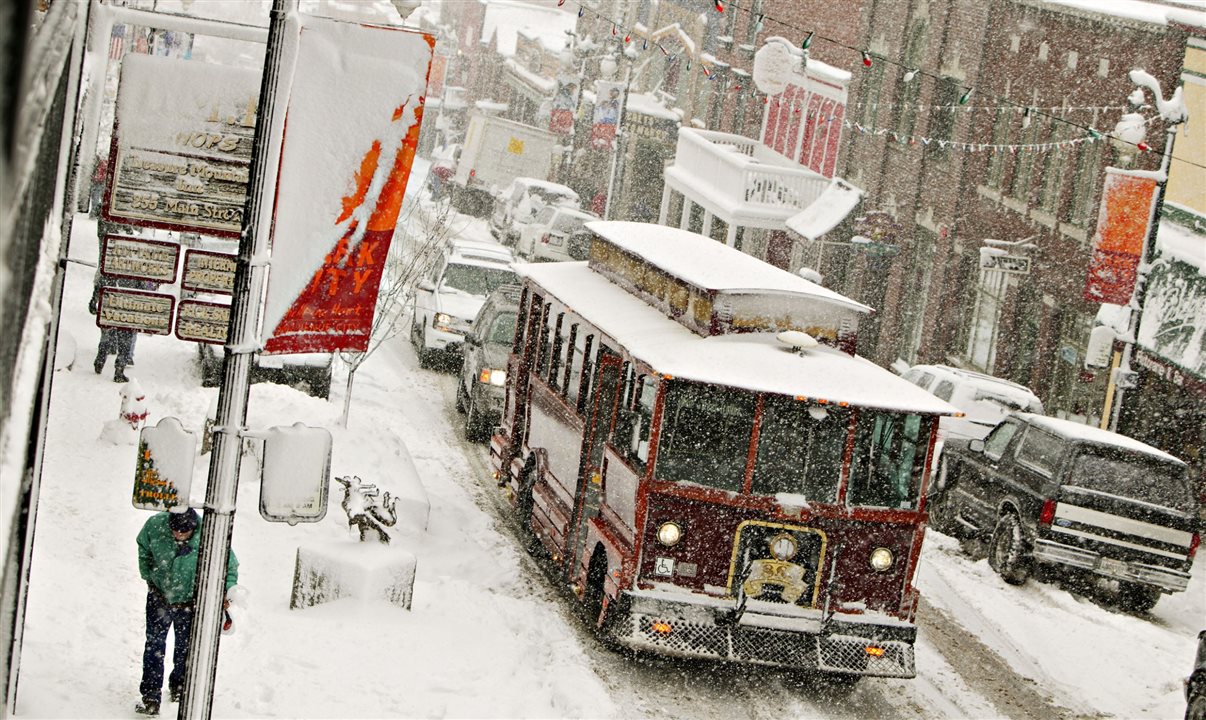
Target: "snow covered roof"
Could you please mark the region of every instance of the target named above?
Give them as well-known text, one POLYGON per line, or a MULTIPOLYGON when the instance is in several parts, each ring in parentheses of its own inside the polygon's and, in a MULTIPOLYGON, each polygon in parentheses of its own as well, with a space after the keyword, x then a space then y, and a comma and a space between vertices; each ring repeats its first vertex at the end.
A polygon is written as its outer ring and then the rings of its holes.
POLYGON ((576 14, 540 5, 502 0, 486 3, 481 36, 483 42, 494 42, 497 52, 504 57, 514 56, 520 28, 526 29, 528 37, 540 36, 540 42, 547 47, 564 47, 567 30, 574 30, 577 22, 576 14), (555 43, 559 38, 560 44, 555 43))
POLYGON ((1161 459, 1184 465, 1183 461, 1156 448, 1124 435, 1101 429, 1097 427, 1055 417, 1026 413, 1016 413, 1033 424, 1066 438, 1100 444, 1116 446, 1124 449, 1148 454, 1161 459))
POLYGON ((786 220, 786 224, 789 229, 810 240, 815 240, 830 231, 852 212, 864 194, 862 190, 836 177, 825 191, 812 203, 802 211, 786 220))
POLYGON ((652 265, 703 290, 734 293, 744 292, 773 293, 800 296, 864 313, 872 313, 871 308, 831 290, 755 258, 725 244, 686 230, 654 224, 622 221, 598 221, 586 224, 588 228, 616 246, 642 258, 652 265))
POLYGON ((1196 233, 1191 229, 1181 224, 1164 219, 1159 224, 1157 233, 1156 248, 1158 253, 1197 268, 1199 275, 1206 275, 1206 236, 1196 233))
POLYGON ((1044 0, 1048 4, 1066 6, 1094 13, 1132 20, 1162 25, 1168 25, 1168 12, 1172 9, 1166 6, 1140 0, 1044 0))
MULTIPOLYGON (((705 337, 697 335, 591 269, 583 262, 553 263, 521 263, 512 266, 521 277, 528 278, 583 315, 611 339, 660 372, 684 379, 766 392, 893 411, 949 415, 957 413, 956 408, 868 360, 822 345, 797 355, 775 339, 775 333, 745 333, 705 337)), ((591 227, 636 224, 596 222, 591 227)))

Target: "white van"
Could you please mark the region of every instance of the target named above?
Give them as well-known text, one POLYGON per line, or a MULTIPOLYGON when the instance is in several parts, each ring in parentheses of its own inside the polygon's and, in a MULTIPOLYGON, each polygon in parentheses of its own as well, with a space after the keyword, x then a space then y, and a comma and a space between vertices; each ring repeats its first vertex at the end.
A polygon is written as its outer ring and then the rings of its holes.
POLYGON ((902 375, 905 379, 950 403, 964 413, 963 417, 943 417, 940 421, 939 439, 982 439, 1013 410, 1043 415, 1044 411, 1041 401, 1029 388, 1014 382, 973 371, 942 365, 915 365, 902 375))

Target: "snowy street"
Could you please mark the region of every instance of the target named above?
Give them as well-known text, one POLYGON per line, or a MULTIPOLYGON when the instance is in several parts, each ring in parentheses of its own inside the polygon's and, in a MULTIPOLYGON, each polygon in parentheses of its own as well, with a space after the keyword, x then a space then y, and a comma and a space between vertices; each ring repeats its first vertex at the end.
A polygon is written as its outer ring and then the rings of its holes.
MULTIPOLYGON (((258 384, 251 389, 249 424, 254 430, 301 421, 334 433, 333 476, 354 474, 389 491, 396 459, 409 448, 431 505, 428 531, 401 529, 397 544, 418 558, 412 610, 351 599, 304 610, 288 610, 295 552, 300 544, 355 542, 339 506, 342 489, 333 482, 327 516, 319 524, 290 526, 265 522, 258 514, 259 476, 254 455, 244 455, 233 541, 246 597, 235 606, 236 632, 222 639, 213 709, 216 717, 918 717, 1179 717, 1184 707, 1180 680, 1188 673, 1198 626, 1206 615, 1206 572, 1199 554, 1189 592, 1164 597, 1148 617, 1122 614, 1047 583, 1008 586, 981 560, 972 562, 949 537, 928 533, 917 581, 923 593, 916 680, 865 679, 851 691, 822 688, 786 672, 765 668, 637 657, 607 649, 591 636, 569 600, 522 550, 502 500, 489 478, 486 450, 462 441, 452 373, 420 369, 407 339, 400 335, 371 357, 357 376, 349 428, 337 427, 347 375, 338 365, 329 402, 280 385, 258 384)), ((91 369, 98 331, 86 309, 93 269, 72 264, 64 302, 63 352, 76 358, 55 380, 16 706, 18 717, 129 717, 138 694, 144 587, 137 574, 134 537, 149 515, 130 507, 135 447, 101 440, 102 425, 118 414, 120 385, 91 369)), ((197 433, 218 391, 199 387, 195 346, 171 337, 142 336, 129 372, 145 390, 150 425, 170 415, 197 433)), ((79 215, 74 228, 73 258, 95 260, 95 223, 79 215)), ((209 455, 198 458, 191 500, 201 505, 209 455)), ((468 236, 487 235, 480 220, 463 229, 468 236)))

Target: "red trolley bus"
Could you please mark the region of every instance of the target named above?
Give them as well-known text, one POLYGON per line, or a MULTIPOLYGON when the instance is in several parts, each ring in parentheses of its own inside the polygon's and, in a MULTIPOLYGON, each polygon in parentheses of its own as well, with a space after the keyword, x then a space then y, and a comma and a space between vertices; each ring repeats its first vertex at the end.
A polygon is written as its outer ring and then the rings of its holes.
POLYGON ((590 261, 515 265, 523 283, 520 316, 508 365, 506 408, 490 445, 495 476, 507 493, 534 548, 540 543, 606 637, 620 644, 671 654, 804 668, 851 676, 913 677, 917 592, 912 583, 925 529, 924 489, 939 416, 956 413, 953 407, 854 353, 858 320, 872 309, 704 236, 664 226, 627 222, 593 222, 590 261))

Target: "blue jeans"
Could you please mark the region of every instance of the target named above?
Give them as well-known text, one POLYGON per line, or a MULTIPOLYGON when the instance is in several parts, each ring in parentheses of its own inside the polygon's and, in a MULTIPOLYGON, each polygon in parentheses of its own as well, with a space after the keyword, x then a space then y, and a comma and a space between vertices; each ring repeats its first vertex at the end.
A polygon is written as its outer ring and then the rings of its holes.
POLYGON ((173 667, 169 679, 169 688, 182 689, 185 681, 186 665, 193 612, 192 604, 181 606, 169 606, 158 592, 149 589, 146 604, 146 637, 143 659, 143 672, 140 687, 141 696, 145 700, 159 701, 163 683, 166 642, 168 630, 174 627, 173 667))

